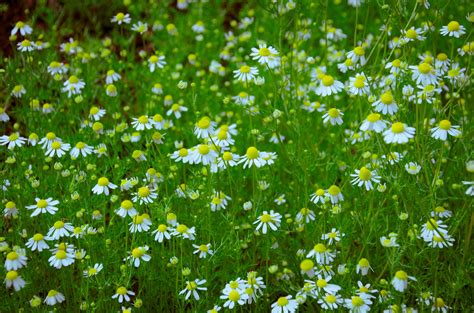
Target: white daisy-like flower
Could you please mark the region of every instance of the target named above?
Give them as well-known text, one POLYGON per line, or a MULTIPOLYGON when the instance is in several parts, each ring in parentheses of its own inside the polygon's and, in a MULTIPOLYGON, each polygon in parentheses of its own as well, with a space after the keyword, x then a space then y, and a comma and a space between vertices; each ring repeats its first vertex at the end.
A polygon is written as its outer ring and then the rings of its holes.
POLYGON ((21 21, 17 22, 11 32, 11 36, 13 36, 17 34, 18 32, 23 36, 25 36, 31 34, 33 30, 32 29, 29 25, 21 21))
POLYGON ((318 87, 315 89, 315 93, 324 97, 327 96, 338 93, 344 89, 344 84, 341 82, 334 79, 333 77, 334 76, 322 74, 320 80, 318 87))
POLYGON ((415 281, 416 281, 416 278, 412 276, 408 276, 408 274, 404 271, 400 270, 396 272, 394 277, 391 282, 394 289, 400 292, 404 292, 408 287, 408 281, 409 279, 415 281))
POLYGON ((63 294, 53 289, 49 291, 44 301, 47 305, 52 306, 56 305, 57 303, 61 303, 66 300, 63 294))
POLYGON ((55 61, 52 61, 48 67, 47 69, 49 74, 50 73, 53 76, 58 75, 56 74, 62 75, 66 73, 67 73, 68 69, 64 63, 55 61))
POLYGON ((152 55, 148 60, 150 72, 154 72, 156 68, 157 69, 160 69, 164 67, 167 63, 165 60, 165 56, 161 55, 162 56, 152 55))
POLYGON ((323 244, 321 243, 317 243, 313 248, 305 257, 310 258, 314 257, 315 258, 317 263, 322 265, 326 265, 331 263, 335 258, 337 253, 332 251, 323 244))
POLYGON ((92 277, 97 275, 103 268, 103 264, 101 263, 95 263, 93 267, 89 267, 89 268, 83 271, 83 276, 86 277, 92 277))
POLYGON ((214 135, 215 133, 215 128, 217 125, 217 123, 212 121, 209 117, 206 116, 202 118, 196 123, 194 130, 194 134, 198 137, 196 138, 203 138, 205 139, 210 137, 214 135))
POLYGON ((89 111, 89 118, 95 120, 95 121, 99 121, 106 113, 106 110, 95 106, 92 106, 90 110, 89 111))
POLYGON ((360 127, 361 132, 362 131, 373 131, 377 133, 381 133, 387 126, 387 122, 382 119, 380 114, 376 113, 372 113, 367 116, 367 117, 363 122, 360 127))
POLYGON ((132 126, 138 131, 144 130, 147 129, 151 129, 153 126, 153 124, 149 117, 147 115, 143 115, 138 118, 132 118, 132 126))
POLYGON ((21 147, 26 143, 27 139, 23 137, 20 136, 19 133, 13 133, 9 135, 4 135, 0 137, 0 145, 6 145, 8 150, 12 150, 16 147, 21 147))
POLYGON ((223 293, 220 297, 220 299, 225 300, 224 307, 224 308, 228 308, 231 310, 237 305, 244 305, 247 301, 249 297, 249 296, 243 289, 239 288, 232 288, 227 286, 222 292, 223 293))
POLYGON ((259 72, 257 68, 255 67, 251 67, 247 65, 242 65, 238 70, 234 70, 233 72, 234 74, 234 78, 240 81, 248 83, 248 82, 252 80, 257 76, 259 72))
POLYGON ((410 174, 414 175, 418 174, 421 169, 421 167, 418 163, 414 162, 410 162, 405 165, 405 167, 406 171, 410 174))
POLYGON ((130 253, 130 256, 123 260, 125 261, 130 259, 130 263, 134 265, 137 269, 140 265, 141 261, 148 262, 151 260, 151 256, 146 253, 149 249, 149 247, 145 245, 146 246, 134 248, 130 253))
POLYGON ((74 263, 75 259, 75 253, 68 252, 67 250, 58 249, 55 253, 54 251, 53 254, 48 260, 49 264, 53 267, 60 269, 63 267, 66 267, 74 263))
POLYGON ((364 48, 361 46, 357 46, 346 54, 347 58, 351 59, 354 65, 355 64, 359 64, 362 66, 366 63, 365 52, 364 48))
POLYGON ((197 245, 193 244, 193 246, 196 250, 192 253, 195 254, 199 254, 199 258, 205 258, 209 255, 213 256, 214 252, 211 248, 211 244, 209 243, 207 244, 197 245))
POLYGON ((170 232, 172 232, 175 230, 174 229, 164 224, 160 224, 152 233, 155 237, 154 236, 154 240, 160 242, 158 243, 162 243, 164 240, 165 239, 169 240, 171 237, 170 232))
POLYGON ((142 232, 147 232, 152 224, 152 223, 148 214, 146 213, 145 213, 141 215, 137 214, 132 217, 132 221, 129 224, 129 229, 131 233, 142 232))
POLYGON ((256 230, 258 233, 260 229, 262 229, 262 233, 266 235, 268 227, 273 231, 277 231, 278 227, 280 226, 282 215, 277 212, 274 212, 272 209, 269 214, 267 211, 264 211, 262 215, 258 217, 258 219, 252 224, 257 224, 256 230))
POLYGON ((195 238, 195 227, 190 227, 190 228, 183 224, 179 224, 179 222, 174 229, 172 235, 177 237, 180 238, 192 240, 196 239, 195 238))
POLYGON ((352 95, 366 95, 370 93, 369 78, 365 76, 366 75, 362 72, 363 73, 358 74, 354 77, 350 77, 349 80, 348 86, 349 88, 348 93, 352 95))
POLYGON ((7 271, 15 270, 15 271, 22 268, 26 266, 27 262, 26 252, 25 249, 22 249, 18 248, 13 251, 9 252, 6 256, 6 260, 5 261, 4 266, 7 271))
POLYGON ((443 120, 439 122, 438 126, 435 127, 430 130, 431 131, 431 135, 434 139, 438 139, 443 141, 447 141, 448 134, 454 137, 457 137, 461 135, 461 132, 458 130, 460 126, 454 125, 453 126, 449 120, 443 120))
POLYGON ((396 122, 392 124, 390 128, 389 128, 383 132, 384 140, 387 144, 394 143, 399 143, 397 144, 407 143, 410 139, 414 137, 416 129, 414 127, 410 127, 405 124, 401 122, 396 122))
POLYGON ((21 85, 15 85, 13 89, 12 90, 11 95, 17 98, 21 98, 25 93, 26 95, 26 90, 24 86, 20 84, 21 85))
POLYGON ((173 114, 177 119, 180 119, 182 115, 181 113, 184 112, 188 111, 188 108, 179 104, 176 103, 171 106, 171 107, 166 113, 167 116, 169 116, 173 114))
POLYGON ((53 225, 49 230, 47 234, 47 239, 50 240, 57 240, 61 238, 62 237, 69 237, 71 232, 75 231, 74 230, 74 226, 70 223, 66 223, 62 221, 56 221, 53 225))
POLYGON ((361 186, 365 186, 366 190, 372 190, 373 188, 373 183, 380 183, 380 179, 381 177, 377 174, 376 170, 371 171, 371 170, 365 167, 358 169, 355 170, 355 173, 350 175, 353 179, 351 181, 352 184, 361 187, 361 186))
POLYGON ((109 195, 109 189, 113 189, 117 188, 117 185, 114 184, 109 181, 108 178, 104 177, 100 177, 102 178, 99 178, 97 184, 93 187, 92 192, 97 195, 104 194, 107 196, 109 195))
POLYGON ((117 288, 116 292, 112 297, 112 299, 117 299, 118 302, 121 303, 124 301, 130 302, 130 296, 134 296, 135 294, 134 292, 126 289, 125 287, 121 286, 117 288))
POLYGON ((59 200, 54 200, 51 198, 44 199, 36 198, 35 197, 36 205, 30 205, 25 207, 30 210, 34 210, 32 214, 31 213, 31 217, 36 216, 42 213, 48 213, 52 215, 53 215, 57 212, 58 208, 55 206, 59 204, 59 200))
POLYGON ((47 151, 46 151, 45 155, 49 157, 53 157, 56 156, 60 158, 66 154, 66 152, 70 150, 70 144, 61 142, 63 141, 57 140, 56 140, 51 143, 51 144, 47 151))
POLYGON ((198 295, 198 290, 201 291, 207 290, 207 287, 203 287, 202 284, 203 286, 206 282, 205 278, 201 280, 200 279, 196 279, 193 281, 186 281, 186 287, 182 290, 180 291, 179 295, 181 295, 185 294, 185 300, 188 300, 192 294, 195 300, 199 300, 200 298, 199 293, 198 295))
POLYGON ((35 50, 35 46, 34 43, 26 39, 24 39, 24 40, 18 43, 17 46, 18 50, 19 50, 22 52, 31 52, 35 50))
POLYGON ((62 89, 63 92, 67 92, 68 93, 68 97, 70 97, 73 95, 80 94, 82 89, 85 87, 85 83, 80 79, 76 76, 73 75, 69 77, 69 79, 64 82, 64 86, 62 89))
POLYGON ((148 24, 140 21, 138 21, 138 23, 132 25, 132 30, 137 32, 141 34, 147 32, 148 28, 148 24))
POLYGON ((392 93, 388 91, 383 94, 382 95, 379 100, 375 101, 372 105, 373 106, 375 111, 384 114, 394 115, 398 110, 398 106, 394 100, 392 93))
POLYGON ((23 279, 18 273, 17 271, 8 271, 6 274, 5 279, 4 281, 7 289, 12 288, 12 286, 15 291, 17 291, 21 290, 24 287, 26 283, 23 279))
POLYGON ((120 12, 116 14, 111 20, 112 23, 116 23, 119 25, 123 24, 121 23, 129 24, 131 21, 130 15, 128 13, 126 14, 120 12))
POLYGON ((88 145, 85 143, 81 141, 79 141, 71 151, 70 154, 73 159, 77 159, 81 154, 84 157, 93 153, 93 147, 88 145))
POLYGON ((273 313, 292 313, 296 312, 298 307, 298 302, 292 298, 291 294, 286 296, 278 298, 278 300, 271 305, 272 310, 270 311, 273 313))
POLYGON ((252 48, 251 51, 250 56, 251 56, 253 60, 257 60, 257 62, 263 65, 268 65, 269 68, 274 68, 278 66, 280 62, 279 61, 278 52, 275 48, 271 46, 267 46, 266 44, 259 44, 259 48, 252 48))
POLYGON ((124 218, 127 216, 133 217, 134 216, 137 214, 137 210, 134 208, 133 203, 129 200, 125 200, 121 202, 119 209, 118 209, 114 212, 121 217, 124 218))
POLYGON ((332 125, 341 125, 343 122, 342 116, 345 114, 337 108, 331 108, 322 116, 323 120, 323 124, 324 122, 325 124, 329 122, 332 125))
POLYGON ((437 75, 435 70, 429 63, 423 62, 418 65, 411 66, 409 67, 412 71, 412 78, 417 84, 426 85, 431 85, 435 86, 438 85, 438 80, 437 75))
POLYGON ((443 26, 440 30, 441 35, 446 36, 458 38, 466 33, 465 29, 466 30, 464 26, 460 24, 456 21, 452 21, 448 23, 448 25, 443 26))
POLYGON ((31 251, 37 251, 41 252, 42 250, 49 249, 49 245, 46 243, 45 238, 41 233, 37 233, 32 237, 31 237, 25 245, 26 247, 30 248, 31 251))
POLYGON ((154 201, 158 196, 154 189, 149 189, 151 188, 147 186, 143 186, 139 188, 137 192, 133 193, 134 197, 132 198, 133 202, 138 202, 141 204, 146 204, 153 203, 154 201))

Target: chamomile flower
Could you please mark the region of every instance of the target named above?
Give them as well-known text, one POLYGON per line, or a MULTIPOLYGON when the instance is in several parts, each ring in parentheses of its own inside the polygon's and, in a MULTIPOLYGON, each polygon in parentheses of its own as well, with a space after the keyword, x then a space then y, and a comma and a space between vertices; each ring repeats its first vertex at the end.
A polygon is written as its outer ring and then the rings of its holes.
POLYGON ((74 231, 74 228, 71 223, 66 223, 62 221, 56 221, 53 225, 49 230, 47 234, 48 240, 57 240, 63 237, 69 237, 70 233, 74 231))
POLYGON ((403 31, 404 35, 401 40, 402 40, 403 43, 405 43, 418 40, 418 41, 422 41, 426 39, 426 37, 422 35, 424 35, 424 31, 420 28, 416 28, 412 26, 411 28, 405 31, 403 31))
POLYGON ((150 72, 154 72, 156 68, 157 69, 161 69, 167 64, 165 60, 165 56, 161 55, 160 56, 154 55, 152 55, 148 60, 148 64, 150 72))
POLYGON ((15 25, 11 32, 11 36, 13 36, 17 34, 18 32, 23 36, 25 36, 31 34, 33 30, 29 25, 24 22, 20 21, 18 21, 15 25))
POLYGON ((431 216, 434 217, 447 218, 452 216, 452 211, 448 210, 442 206, 437 206, 439 207, 434 208, 432 212, 431 211, 431 216))
POLYGON ((344 114, 339 109, 335 108, 331 108, 322 116, 323 120, 323 121, 325 124, 329 122, 332 125, 341 125, 343 122, 342 117, 344 114))
POLYGON ((434 235, 432 239, 432 240, 427 242, 429 247, 435 248, 439 248, 452 247, 454 243, 455 239, 448 234, 447 233, 443 235, 434 235))
POLYGON ((279 64, 278 52, 275 48, 271 46, 267 46, 266 44, 260 44, 258 48, 252 48, 251 51, 250 55, 252 59, 263 65, 268 65, 268 67, 272 69, 273 68, 277 67, 279 64))
POLYGON ((343 302, 343 301, 342 297, 338 294, 327 293, 319 299, 318 298, 318 302, 324 310, 334 310, 339 308, 339 307, 343 302))
POLYGON ((336 204, 344 200, 343 194, 342 193, 340 189, 337 185, 331 185, 327 190, 325 195, 329 197, 332 204, 336 204))
POLYGON ((122 303, 123 301, 130 302, 130 296, 134 296, 135 294, 133 291, 129 290, 128 290, 123 286, 121 286, 117 288, 116 292, 112 297, 112 299, 118 299, 116 300, 120 303, 122 303))
POLYGON ((132 125, 135 129, 139 131, 147 129, 151 129, 153 126, 153 125, 149 117, 145 115, 143 115, 138 118, 132 118, 132 125))
POLYGON ((170 232, 172 232, 175 230, 174 229, 164 224, 160 224, 152 233, 153 236, 154 234, 154 240, 160 242, 158 243, 162 243, 164 240, 165 239, 169 240, 171 237, 170 232))
POLYGON ((375 111, 384 114, 394 115, 398 111, 398 107, 396 102, 394 100, 392 93, 388 91, 381 95, 381 96, 379 100, 375 101, 372 105, 373 106, 375 111))
POLYGON ((438 80, 435 69, 429 63, 423 62, 418 65, 411 66, 409 67, 412 71, 412 78, 416 83, 424 86, 425 85, 434 85, 434 86, 438 85, 438 80))
POLYGON ((121 12, 120 12, 116 14, 111 20, 112 23, 116 23, 119 25, 123 24, 121 23, 128 24, 132 21, 131 20, 130 15, 127 13, 125 14, 121 12))
POLYGON ((6 260, 5 261, 4 266, 7 271, 15 270, 15 271, 22 268, 26 266, 27 262, 27 259, 25 250, 23 249, 18 248, 13 251, 9 252, 6 256, 6 260))
POLYGON ((382 246, 387 248, 394 247, 399 247, 399 245, 397 242, 397 234, 393 233, 390 233, 388 237, 384 236, 380 237, 380 242, 382 246))
POLYGON ((457 137, 461 135, 461 132, 458 130, 460 126, 454 125, 453 126, 449 120, 443 120, 439 122, 438 126, 435 127, 430 130, 431 131, 431 135, 434 139, 438 139, 443 141, 447 140, 448 134, 454 137, 457 137))
POLYGON ((147 246, 141 246, 143 247, 138 247, 133 249, 130 253, 130 256, 125 259, 124 261, 126 260, 130 260, 130 263, 134 265, 137 269, 140 265, 141 261, 148 262, 151 260, 151 256, 146 253, 149 249, 149 247, 147 246))
POLYGON ((3 211, 5 219, 6 218, 14 217, 12 218, 14 218, 18 216, 18 209, 16 205, 13 201, 8 201, 5 205, 4 211, 3 211))
POLYGON ((181 295, 185 294, 185 300, 188 300, 192 294, 195 300, 199 300, 200 298, 198 291, 203 291, 207 290, 207 287, 203 287, 202 284, 203 286, 206 282, 205 278, 201 280, 200 279, 196 279, 193 281, 186 281, 186 287, 182 290, 180 291, 179 295, 181 295))
POLYGON ((381 133, 387 126, 387 122, 382 119, 380 114, 376 113, 370 113, 362 123, 360 127, 361 132, 362 131, 373 131, 377 133, 381 133))
POLYGON ((348 93, 352 95, 366 95, 370 93, 370 87, 368 81, 370 80, 364 75, 366 74, 362 73, 360 74, 359 74, 354 77, 350 77, 349 80, 349 88, 348 93))
POLYGON ((60 158, 66 154, 66 152, 70 150, 70 144, 66 143, 64 143, 60 140, 56 140, 51 143, 51 145, 46 152, 45 155, 51 157, 58 156, 56 157, 60 158))
POLYGON ((299 223, 310 223, 310 222, 315 220, 315 212, 310 209, 306 208, 302 208, 296 216, 296 221, 299 223))
POLYGON ((37 233, 32 237, 31 237, 25 245, 26 247, 30 248, 31 251, 37 251, 41 252, 42 250, 49 249, 49 245, 46 243, 45 238, 41 233, 37 233))
POLYGON ((182 115, 182 112, 187 112, 188 110, 188 108, 182 105, 174 103, 171 107, 166 113, 167 116, 169 116, 173 114, 177 119, 180 119, 182 115))
POLYGON ((143 213, 142 215, 137 214, 132 217, 132 220, 129 224, 129 229, 131 233, 142 232, 147 232, 152 224, 150 217, 147 213, 143 213))
POLYGON ((132 31, 138 32, 138 33, 142 34, 148 31, 148 25, 149 24, 138 21, 138 23, 132 25, 132 31))
POLYGON ((416 281, 416 278, 412 276, 408 276, 408 275, 405 271, 401 270, 400 270, 395 273, 395 275, 393 279, 392 279, 391 283, 395 290, 399 291, 400 292, 404 292, 408 287, 408 281, 409 279, 415 281, 416 281))
POLYGON ((80 79, 77 76, 71 75, 68 80, 65 81, 63 86, 62 91, 67 93, 69 98, 73 95, 80 94, 82 89, 85 87, 85 83, 80 79))
POLYGON ((134 208, 133 203, 129 200, 124 200, 123 202, 122 200, 120 207, 114 212, 118 215, 123 218, 125 218, 127 215, 131 217, 135 216, 137 213, 136 209, 134 208))
POLYGON ((448 23, 448 25, 443 26, 440 30, 441 35, 446 36, 458 38, 463 35, 465 34, 465 27, 458 22, 456 21, 452 21, 448 23))
POLYGON ((26 95, 26 90, 24 86, 22 85, 15 85, 13 89, 12 90, 11 95, 17 98, 21 98, 25 93, 26 95))
POLYGON ((49 65, 47 69, 48 73, 50 73, 53 77, 56 75, 62 75, 67 73, 68 69, 64 63, 55 61, 52 61, 49 65))
POLYGON ((86 277, 92 277, 97 275, 103 268, 103 264, 101 263, 95 263, 93 267, 89 267, 89 268, 83 271, 83 276, 86 277))
POLYGON ((216 123, 212 121, 209 117, 206 116, 202 118, 196 123, 194 130, 194 134, 198 137, 196 138, 208 138, 214 135, 215 131, 216 123))
POLYGON ((95 120, 95 121, 99 121, 104 115, 105 117, 106 111, 107 110, 98 107, 96 106, 92 106, 89 111, 89 118, 95 120))
POLYGON ((257 76, 259 72, 257 68, 255 67, 251 67, 247 65, 242 65, 238 70, 234 70, 233 72, 234 74, 234 78, 240 81, 247 83, 252 80, 257 76))
POLYGON ((78 141, 72 150, 71 148, 70 154, 73 159, 77 159, 81 154, 84 158, 85 157, 93 153, 93 147, 88 145, 85 143, 81 141, 79 141, 79 143, 78 141))
POLYGON ((408 173, 412 175, 415 175, 419 173, 421 169, 421 167, 418 163, 414 162, 410 162, 406 164, 405 163, 405 168, 408 173))
POLYGON ((324 189, 318 188, 314 193, 309 196, 311 197, 310 199, 314 204, 318 204, 319 203, 324 204, 326 200, 325 201, 325 197, 326 193, 324 189))
POLYGON ((21 147, 26 143, 27 139, 23 137, 20 136, 19 133, 13 133, 9 135, 4 135, 0 137, 0 145, 6 145, 8 150, 12 150, 16 147, 21 147))
POLYGON ((57 269, 61 269, 62 267, 66 267, 74 263, 75 259, 75 257, 74 253, 70 253, 66 250, 59 249, 55 252, 53 252, 53 254, 48 260, 49 264, 57 269))
POLYGON ((442 220, 437 220, 433 218, 432 218, 427 221, 427 222, 423 224, 421 231, 420 236, 426 242, 430 242, 432 241, 434 236, 438 236, 441 237, 448 234, 447 227, 443 222, 442 220))
POLYGON ((22 277, 21 277, 17 271, 12 270, 7 272, 4 281, 7 289, 12 288, 12 286, 15 291, 17 291, 21 290, 24 287, 26 283, 22 277))
POLYGON ((44 303, 45 303, 50 306, 53 306, 66 300, 63 294, 53 289, 49 291, 44 301, 44 303))
POLYGON ((407 143, 410 139, 414 137, 416 129, 414 127, 410 127, 405 124, 401 122, 395 122, 391 125, 392 126, 383 132, 384 140, 387 144, 396 143, 400 144, 407 143))
POLYGON ((24 40, 18 43, 17 46, 18 50, 19 50, 22 52, 31 52, 35 50, 35 46, 34 43, 27 39, 24 39, 24 40))
POLYGON ((31 217, 37 216, 41 213, 48 213, 52 215, 54 215, 58 210, 59 209, 55 206, 59 204, 59 200, 54 200, 50 198, 45 199, 35 198, 36 204, 27 206, 25 207, 29 210, 34 210, 31 215, 31 217))
POLYGON ((316 94, 324 97, 327 96, 338 93, 344 89, 344 84, 339 81, 335 80, 333 76, 329 75, 323 74, 320 79, 319 84, 315 91, 316 94))
POLYGON ((270 311, 273 313, 292 313, 296 312, 298 307, 298 302, 292 298, 291 294, 286 296, 278 298, 278 300, 271 305, 272 310, 270 311))
POLYGON ((183 224, 180 224, 178 223, 175 228, 172 234, 174 236, 185 239, 194 240, 195 238, 195 227, 192 227, 190 228, 183 224))
POLYGON ((101 177, 100 179, 99 177, 97 184, 93 187, 92 192, 97 195, 104 194, 107 196, 108 196, 110 191, 109 189, 114 189, 118 186, 109 181, 109 179, 105 177, 101 177))
POLYGON ((256 230, 258 233, 260 229, 262 229, 262 233, 266 235, 268 227, 273 231, 277 231, 277 230, 280 225, 282 216, 278 213, 271 210, 269 214, 267 211, 262 212, 264 213, 252 224, 257 224, 256 230))
POLYGON ((329 245, 340 241, 341 239, 345 234, 343 232, 341 235, 340 231, 335 228, 332 228, 330 232, 327 233, 322 235, 321 238, 323 240, 327 240, 329 245))
POLYGON ((364 48, 361 46, 357 46, 346 54, 348 58, 352 60, 353 64, 359 64, 362 66, 366 63, 365 52, 364 48))
POLYGON ((224 308, 228 308, 231 310, 237 305, 241 306, 245 304, 248 298, 248 294, 244 292, 244 290, 237 288, 234 289, 229 287, 226 287, 222 292, 220 299, 225 300, 224 307, 224 308))
POLYGON ((361 258, 358 263, 356 267, 356 273, 359 274, 359 273, 363 276, 369 275, 368 274, 370 269, 371 270, 373 271, 372 267, 370 265, 369 261, 365 258, 361 258))
POLYGON ((243 163, 243 167, 245 168, 254 166, 259 167, 261 167, 265 165, 265 161, 263 158, 262 152, 261 152, 255 147, 249 147, 247 150, 245 155, 241 156, 241 157, 238 163, 240 164, 243 163))
POLYGON ((358 187, 365 186, 366 190, 372 190, 373 188, 373 183, 380 183, 380 179, 381 177, 377 174, 376 170, 371 171, 371 170, 365 167, 363 167, 355 170, 355 173, 350 175, 350 176, 354 178, 350 181, 353 185, 357 185, 358 187))
POLYGON ((193 244, 193 246, 196 250, 192 253, 194 254, 198 254, 199 252, 199 258, 205 258, 209 255, 213 256, 214 252, 211 248, 211 244, 209 243, 207 244, 197 245, 193 244))
POLYGON ((344 300, 346 309, 349 309, 349 312, 354 313, 365 313, 369 311, 370 310, 370 306, 372 302, 367 296, 361 295, 356 295, 344 300))
POLYGON ((106 74, 106 78, 105 80, 107 85, 113 84, 114 82, 119 80, 121 79, 121 75, 117 73, 113 70, 108 70, 106 74))
POLYGON ((321 243, 317 243, 313 248, 305 257, 310 258, 314 257, 317 263, 321 265, 325 265, 329 264, 333 261, 336 256, 336 252, 332 251, 323 244, 321 243))

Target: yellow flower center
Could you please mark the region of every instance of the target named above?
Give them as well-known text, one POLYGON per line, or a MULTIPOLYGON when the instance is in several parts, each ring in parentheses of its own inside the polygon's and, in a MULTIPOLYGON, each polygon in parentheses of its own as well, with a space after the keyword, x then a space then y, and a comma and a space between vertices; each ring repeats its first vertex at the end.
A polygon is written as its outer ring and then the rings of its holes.
POLYGON ((66 259, 67 255, 65 251, 63 250, 58 250, 56 253, 56 258, 62 260, 62 259, 66 259))
POLYGON ((7 271, 6 278, 6 279, 11 281, 15 280, 18 276, 18 273, 15 271, 9 271, 8 273, 7 271))
POLYGON ((444 130, 449 130, 451 127, 451 122, 448 120, 443 120, 439 123, 439 127, 444 130))
POLYGON ((54 141, 51 145, 51 148, 55 150, 56 150, 60 149, 61 145, 62 144, 58 141, 54 141))
POLYGON ((320 288, 323 288, 327 286, 327 281, 323 279, 318 279, 316 284, 318 284, 316 285, 320 288))
POLYGON ((122 286, 123 287, 119 287, 116 291, 117 294, 121 295, 125 295, 127 293, 127 289, 126 288, 122 286))
POLYGON ((158 56, 154 55, 150 57, 149 60, 150 63, 157 63, 159 59, 158 56))
POLYGON ((11 261, 16 260, 18 258, 18 254, 16 252, 12 251, 13 252, 8 253, 6 258, 11 261))
POLYGON ((116 20, 119 21, 120 21, 124 20, 125 17, 124 13, 118 13, 116 16, 116 20))
POLYGON ((404 132, 405 128, 403 124, 404 123, 398 122, 397 122, 393 124, 391 128, 392 132, 397 134, 400 133, 404 132))
POLYGON ((49 291, 47 296, 49 297, 53 297, 57 295, 59 293, 55 290, 51 290, 49 291))
POLYGON ((200 245, 199 247, 199 251, 204 252, 208 252, 209 250, 207 245, 200 245))
POLYGON ((76 148, 82 150, 80 149, 84 149, 86 145, 84 142, 79 142, 76 144, 76 148))
POLYGON ((70 77, 68 81, 69 81, 70 84, 77 84, 79 81, 78 77, 77 77, 73 75, 73 76, 70 77))
POLYGON ((368 115, 367 120, 372 123, 376 122, 380 120, 381 115, 377 113, 372 113, 368 115))
POLYGON ((359 264, 358 262, 359 266, 364 268, 369 267, 369 262, 366 258, 362 258, 359 262, 359 264))
POLYGON ((123 202, 122 200, 121 206, 123 209, 128 210, 132 209, 133 207, 133 203, 129 200, 124 200, 123 202))
POLYGON ((354 307, 358 307, 363 306, 365 302, 364 301, 361 297, 357 296, 356 296, 352 297, 352 298, 351 302, 354 307))
POLYGON ((334 295, 330 294, 327 294, 325 297, 325 301, 330 304, 331 304, 335 303, 337 299, 334 295))
POLYGON ((445 53, 440 53, 437 55, 437 59, 440 61, 445 61, 449 58, 448 57, 445 53))
POLYGON ((332 86, 334 83, 334 78, 330 75, 324 75, 322 79, 322 84, 325 86, 332 86))
POLYGON ((46 138, 49 140, 52 140, 56 138, 56 136, 53 132, 49 132, 46 134, 46 138))
POLYGON ((38 208, 46 208, 48 204, 46 200, 42 199, 41 198, 38 202, 37 200, 37 204, 36 204, 38 208))
POLYGON ((313 249, 317 252, 319 253, 323 253, 326 252, 327 249, 326 248, 324 244, 318 243, 320 244, 316 244, 313 249))
POLYGON ((359 88, 359 89, 364 87, 365 85, 365 79, 363 77, 359 77, 355 79, 354 83, 354 87, 359 88))
POLYGON ((261 48, 260 47, 259 52, 260 56, 264 56, 264 57, 272 55, 271 54, 271 53, 269 49, 265 47, 261 48))
POLYGON ((198 152, 202 155, 207 155, 210 151, 210 147, 208 145, 202 144, 198 146, 198 152))
POLYGON ((235 290, 231 290, 228 295, 228 299, 234 302, 238 301, 240 298, 240 294, 239 292, 235 290))
POLYGON ((180 157, 184 157, 188 155, 188 150, 186 148, 182 148, 178 151, 180 152, 178 153, 180 157))
POLYGON ((147 124, 149 120, 147 116, 143 115, 144 116, 140 116, 138 119, 138 122, 141 124, 147 124))
POLYGON ((316 191, 316 195, 318 196, 322 196, 326 193, 325 192, 324 190, 320 188, 321 189, 317 189, 316 191))
POLYGON ((182 224, 180 224, 176 229, 177 232, 181 233, 181 234, 186 232, 188 229, 188 227, 186 225, 182 224))
POLYGON ((328 114, 331 118, 335 118, 339 116, 339 114, 340 114, 338 109, 334 108, 332 108, 328 110, 328 114))
POLYGON ((278 306, 282 307, 287 305, 289 301, 288 300, 286 297, 280 297, 277 302, 278 304, 278 306))
POLYGON ((438 225, 436 221, 437 220, 431 219, 426 223, 426 228, 429 230, 436 230, 438 227, 438 225))
POLYGON ((189 281, 186 287, 186 289, 191 290, 193 290, 197 288, 197 284, 193 281, 190 282, 189 281))
POLYGON ((246 155, 248 159, 254 159, 258 158, 259 154, 259 151, 254 147, 249 147, 247 150, 246 155))
POLYGON ((365 53, 364 49, 360 46, 357 47, 353 49, 355 50, 353 50, 355 54, 359 56, 363 56, 365 53))
POLYGON ((341 192, 339 187, 335 185, 333 185, 329 187, 328 192, 329 194, 334 196, 339 194, 341 192))
POLYGON ((200 119, 197 125, 199 128, 203 129, 207 129, 211 125, 211 121, 209 117, 204 117, 200 119))
POLYGON ((139 197, 147 197, 149 196, 151 192, 149 188, 147 186, 143 186, 138 189, 138 193, 139 197))
POLYGON ((394 59, 396 60, 392 61, 392 66, 395 67, 400 67, 401 65, 401 61, 398 59, 394 59))
POLYGON ((407 280, 408 276, 406 272, 401 270, 396 272, 395 277, 400 280, 407 280))
POLYGON ((431 72, 431 65, 427 63, 424 62, 420 64, 419 63, 418 68, 419 72, 423 74, 427 74, 431 72))
POLYGON ((109 185, 109 181, 106 177, 102 177, 98 179, 98 185, 104 187, 109 185))
POLYGON ((459 31, 460 27, 460 24, 456 21, 452 21, 448 23, 447 27, 449 32, 459 31))
POLYGON ((416 39, 418 35, 415 29, 408 29, 406 33, 406 37, 410 39, 416 39))
POLYGON ((309 259, 304 259, 300 264, 300 269, 305 272, 310 270, 314 267, 314 263, 313 261, 309 259))
POLYGON ((145 251, 141 248, 134 248, 132 251, 132 255, 134 258, 138 258, 142 257, 145 253, 145 251))
POLYGON ((240 72, 243 73, 249 73, 250 71, 250 67, 246 65, 240 67, 240 72))
POLYGON ((391 93, 389 92, 387 92, 383 94, 382 93, 381 100, 382 103, 387 105, 392 103, 393 101, 393 97, 391 93))
POLYGON ((445 305, 445 303, 443 299, 439 297, 437 297, 434 303, 434 306, 438 308, 444 307, 445 305))
POLYGON ((224 152, 223 156, 223 160, 225 161, 229 161, 232 160, 233 157, 231 152, 225 151, 227 152, 224 152))
POLYGON ((270 214, 263 214, 260 218, 261 222, 266 223, 270 222, 271 220, 272 222, 272 218, 270 214))
POLYGON ((359 176, 360 180, 365 181, 366 181, 370 180, 372 176, 372 172, 368 169, 366 167, 362 167, 359 172, 359 176))

